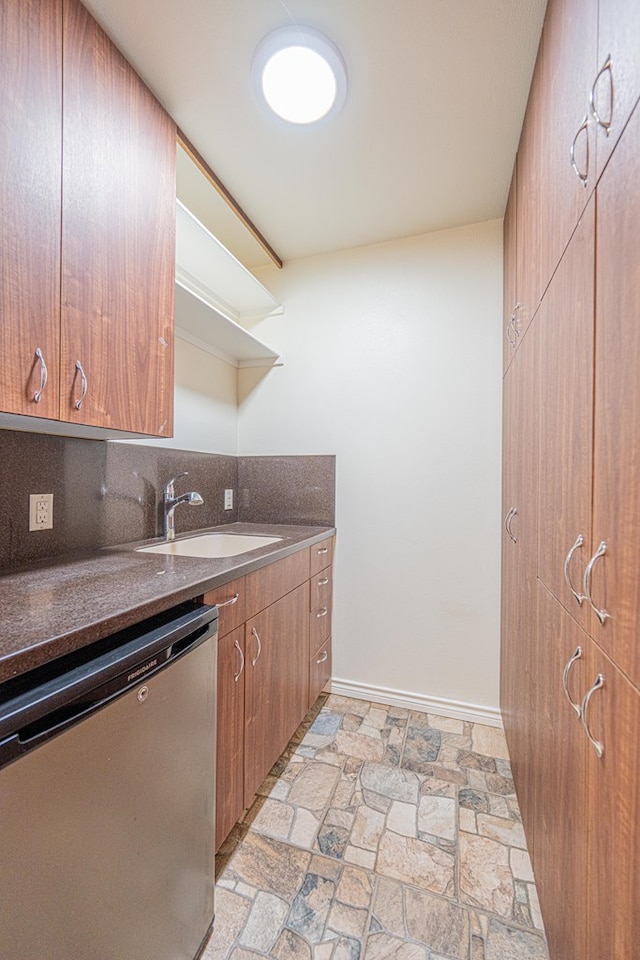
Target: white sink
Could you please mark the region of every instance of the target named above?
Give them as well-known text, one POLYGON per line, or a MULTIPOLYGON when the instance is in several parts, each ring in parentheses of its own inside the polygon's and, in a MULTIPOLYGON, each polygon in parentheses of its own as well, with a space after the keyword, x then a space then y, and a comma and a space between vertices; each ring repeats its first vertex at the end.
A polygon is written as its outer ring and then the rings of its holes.
POLYGON ((182 539, 160 543, 153 546, 135 548, 140 552, 158 553, 163 554, 215 559, 231 557, 279 542, 283 538, 253 535, 218 533, 209 533, 182 539))

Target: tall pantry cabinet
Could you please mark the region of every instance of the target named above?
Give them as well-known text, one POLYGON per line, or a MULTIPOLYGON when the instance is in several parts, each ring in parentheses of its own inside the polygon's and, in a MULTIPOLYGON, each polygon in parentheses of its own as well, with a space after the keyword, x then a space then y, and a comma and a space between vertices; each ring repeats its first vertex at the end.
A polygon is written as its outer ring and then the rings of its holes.
POLYGON ((631 958, 637 950, 634 923, 640 911, 640 647, 640 205, 640 5, 629 0, 550 0, 505 219, 504 529, 501 698, 507 734, 552 960, 631 958))

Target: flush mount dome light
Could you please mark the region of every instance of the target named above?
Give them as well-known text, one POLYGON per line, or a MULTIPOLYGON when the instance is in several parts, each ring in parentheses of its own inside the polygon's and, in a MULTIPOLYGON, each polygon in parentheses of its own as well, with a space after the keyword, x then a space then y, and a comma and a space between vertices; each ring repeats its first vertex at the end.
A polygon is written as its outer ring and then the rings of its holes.
POLYGON ((276 30, 265 37, 256 50, 252 66, 253 81, 259 97, 264 100, 273 112, 286 121, 296 124, 310 124, 339 111, 346 97, 346 73, 343 61, 336 47, 323 35, 310 27, 287 26, 276 30))

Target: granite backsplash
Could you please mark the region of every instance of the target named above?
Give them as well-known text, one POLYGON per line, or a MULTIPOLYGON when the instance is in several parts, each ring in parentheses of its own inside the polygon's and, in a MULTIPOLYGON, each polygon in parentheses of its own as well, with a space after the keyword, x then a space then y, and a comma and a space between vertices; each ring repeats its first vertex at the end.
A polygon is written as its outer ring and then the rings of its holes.
POLYGON ((333 526, 335 521, 335 456, 239 457, 195 452, 138 444, 109 442, 0 430, 0 570, 111 545, 151 538, 162 534, 162 492, 167 480, 187 470, 189 475, 176 483, 177 495, 193 489, 203 495, 203 506, 180 506, 175 514, 178 533, 236 521, 333 526), (53 530, 28 532, 29 494, 54 493, 53 530), (234 510, 224 510, 224 489, 234 489, 234 510))

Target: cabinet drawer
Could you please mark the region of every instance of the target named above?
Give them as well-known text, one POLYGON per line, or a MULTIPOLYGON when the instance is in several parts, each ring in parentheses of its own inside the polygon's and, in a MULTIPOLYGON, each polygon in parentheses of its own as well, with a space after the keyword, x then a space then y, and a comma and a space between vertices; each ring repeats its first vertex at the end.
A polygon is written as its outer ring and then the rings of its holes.
POLYGON ((332 564, 333 558, 333 550, 335 537, 331 537, 314 545, 310 549, 310 575, 312 576, 324 568, 332 564))
POLYGON ((310 582, 310 610, 312 611, 324 606, 331 608, 332 594, 332 567, 329 567, 312 576, 310 582))
POLYGON ((291 591, 297 586, 309 578, 309 547, 264 567, 250 574, 245 578, 246 584, 246 619, 251 617, 291 591))
POLYGON ((331 602, 316 608, 309 613, 309 648, 310 654, 318 650, 319 648, 331 633, 331 602))
POLYGON ((311 659, 309 666, 309 707, 311 707, 323 689, 325 685, 331 676, 331 667, 332 663, 331 648, 331 638, 329 637, 311 659))
POLYGON ((246 620, 246 589, 245 578, 242 577, 205 593, 204 600, 205 604, 218 605, 218 636, 222 637, 241 624, 246 620))

